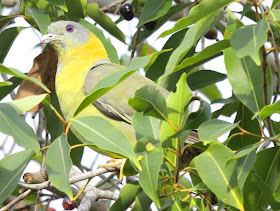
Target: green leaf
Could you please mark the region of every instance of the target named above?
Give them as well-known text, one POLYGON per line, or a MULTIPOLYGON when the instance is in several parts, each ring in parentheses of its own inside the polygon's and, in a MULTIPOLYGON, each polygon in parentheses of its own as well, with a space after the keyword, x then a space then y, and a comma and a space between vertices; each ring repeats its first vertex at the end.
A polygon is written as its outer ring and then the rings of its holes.
POLYGON ((170 56, 174 50, 175 49, 179 46, 184 37, 185 33, 186 33, 187 29, 183 29, 185 30, 182 30, 173 34, 166 42, 163 47, 162 50, 167 49, 171 49, 170 51, 163 54, 160 54, 146 72, 146 77, 150 78, 151 80, 156 81, 159 77, 159 76, 163 74, 167 63, 170 56))
POLYGON ((70 185, 69 179, 69 175, 72 165, 72 163, 70 157, 70 146, 67 141, 67 137, 64 133, 54 141, 50 146, 47 151, 46 156, 46 166, 49 180, 57 189, 65 193, 70 199, 70 201, 73 197, 72 191, 70 185))
POLYGON ((5 81, 7 82, 0 82, 0 87, 6 86, 10 86, 14 84, 13 83, 9 81, 5 81))
POLYGON ((18 115, 30 110, 31 109, 35 106, 42 102, 48 95, 49 94, 43 94, 39 95, 36 95, 30 96, 23 98, 11 101, 6 103, 7 104, 11 105, 16 111, 18 115))
MULTIPOLYGON (((233 90, 235 95, 244 105, 250 109, 253 113, 258 112, 264 107, 264 97, 262 83, 263 85, 263 72, 261 67, 256 65, 254 61, 249 57, 239 58, 234 51, 230 47, 224 51, 224 56, 227 73, 228 78, 233 90)), ((268 98, 268 103, 270 100, 268 98)))
POLYGON ((202 70, 195 72, 188 76, 187 80, 188 84, 193 91, 196 90, 203 88, 220 81, 224 80, 226 77, 226 75, 224 74, 209 70, 202 70))
POLYGON ((44 109, 46 121, 46 125, 48 133, 51 135, 51 142, 55 140, 56 138, 60 136, 63 131, 63 125, 61 121, 55 113, 54 110, 55 108, 59 114, 62 115, 61 111, 60 110, 59 103, 56 94, 52 94, 51 96, 50 94, 51 105, 53 106, 50 106, 50 102, 46 103, 45 104, 44 109))
MULTIPOLYGON (((276 189, 280 178, 279 170, 280 154, 280 148, 278 147, 274 147, 272 148, 266 149, 257 153, 257 158, 255 163, 255 167, 256 173, 264 182, 271 190, 274 193, 276 189)), ((263 191, 259 190, 259 191, 255 193, 257 197, 256 200, 256 205, 255 203, 256 209, 254 210, 258 210, 262 208, 261 207, 267 206, 267 202, 264 200, 265 198, 263 191)))
POLYGON ((23 119, 18 116, 16 110, 10 105, 3 103, 1 104, 0 105, 0 130, 1 132, 6 134, 12 136, 18 145, 27 149, 33 149, 35 153, 39 153, 40 147, 38 143, 37 138, 33 130, 23 119))
POLYGON ((141 14, 139 18, 139 22, 137 26, 138 29, 140 25, 141 26, 146 23, 157 19, 161 17, 167 13, 171 6, 172 2, 172 0, 160 0, 162 1, 154 0, 147 0, 141 12, 141 14))
POLYGON ((158 207, 159 209, 161 206, 158 197, 157 186, 158 188, 158 176, 160 169, 160 167, 163 161, 163 151, 161 147, 161 143, 159 141, 149 138, 141 138, 143 139, 139 140, 135 146, 135 152, 141 153, 143 157, 142 161, 141 159, 141 164, 142 170, 139 174, 139 183, 143 190, 158 207), (154 149, 146 151, 146 149, 147 145, 152 145, 154 149))
POLYGON ((42 83, 37 79, 35 78, 29 77, 23 73, 15 69, 11 69, 10 67, 10 69, 6 67, 1 64, 0 65, 0 73, 8 74, 13 75, 20 78, 30 81, 34 83, 39 86, 47 92, 50 93, 49 89, 42 83))
POLYGON ((86 14, 87 0, 65 0, 65 4, 68 10, 68 11, 64 14, 70 18, 84 18, 84 17, 86 14))
POLYGON ((71 124, 76 131, 81 135, 88 141, 94 144, 99 148, 106 151, 115 153, 122 156, 130 159, 135 165, 139 169, 141 169, 138 161, 137 160, 136 156, 133 151, 130 141, 122 132, 113 126, 110 122, 103 118, 96 116, 89 116, 85 117, 82 117, 71 119, 71 124))
POLYGON ((200 101, 200 106, 198 110, 194 112, 192 112, 188 115, 184 128, 186 130, 193 129, 197 129, 202 123, 207 121, 211 119, 211 108, 209 104, 205 101, 200 101))
POLYGON ((110 207, 110 211, 114 211, 125 210, 132 204, 138 194, 142 189, 138 183, 137 181, 125 185, 120 191, 120 193, 119 197, 115 203, 110 207))
POLYGON ((188 16, 184 18, 182 18, 178 20, 173 28, 164 32, 160 35, 160 37, 164 37, 174 32, 182 29, 185 28, 190 25, 196 23, 202 19, 206 17, 216 15, 221 9, 225 7, 232 2, 236 1, 234 0, 218 0, 220 1, 212 0, 205 0, 192 8, 189 12, 188 16))
MULTIPOLYGON (((245 182, 248 176, 251 171, 251 169, 256 159, 256 148, 252 148, 254 149, 251 149, 250 153, 245 156, 242 157, 237 160, 237 168, 238 174, 237 178, 238 180, 238 184, 240 188, 243 188, 245 182)), ((237 153, 235 156, 236 156, 239 154, 237 153)))
POLYGON ((140 192, 137 196, 135 200, 135 204, 132 210, 133 211, 139 211, 148 210, 152 202, 152 201, 145 193, 145 192, 141 191, 143 192, 140 192))
POLYGON ((273 0, 271 8, 272 10, 274 8, 279 4, 280 0, 273 0))
POLYGON ((3 63, 5 58, 11 47, 14 41, 18 35, 25 27, 12 27, 0 32, 0 63, 3 63))
POLYGON ((243 27, 239 29, 234 32, 231 38, 231 44, 232 48, 236 53, 238 57, 242 58, 246 56, 250 56, 254 62, 258 65, 261 65, 261 62, 259 50, 262 45, 267 41, 267 33, 269 29, 269 26, 265 19, 261 19, 256 25, 248 25, 243 27))
POLYGON ((33 8, 26 7, 26 14, 32 17, 38 25, 39 28, 42 34, 46 34, 47 33, 47 29, 50 24, 50 18, 47 12, 43 10, 40 10, 33 8))
MULTIPOLYGON (((237 115, 235 119, 235 122, 239 122, 239 126, 244 129, 253 133, 261 136, 261 133, 258 120, 256 119, 252 119, 253 113, 246 107, 245 107, 241 102, 237 111, 237 115)), ((253 144, 261 140, 260 139, 260 138, 247 135, 239 135, 241 136, 236 136, 229 140, 227 146, 233 150, 237 150, 249 145, 253 144)), ((238 133, 241 131, 237 128, 236 128, 231 131, 229 136, 230 136, 236 133, 238 133)))
POLYGON ((159 82, 160 82, 169 74, 173 72, 175 67, 181 60, 192 47, 197 42, 208 27, 209 23, 211 23, 217 14, 216 13, 211 15, 210 15, 205 18, 202 19, 193 26, 186 32, 185 36, 179 46, 174 50, 169 59, 165 69, 165 73, 159 78, 159 82))
POLYGON ((157 22, 154 30, 149 30, 144 27, 140 28, 143 29, 139 31, 138 39, 137 40, 135 44, 136 46, 143 42, 145 40, 151 35, 165 23, 172 17, 180 12, 184 9, 194 3, 192 2, 189 2, 185 3, 181 3, 171 7, 167 13, 163 16, 159 18, 156 22, 157 22))
POLYGON ((233 154, 230 149, 219 143, 217 143, 212 145, 203 153, 198 156, 195 160, 195 165, 200 176, 202 180, 210 189, 217 197, 219 199, 225 203, 229 205, 244 211, 243 204, 243 198, 241 190, 238 186, 236 166, 236 162, 232 162, 226 165, 227 160, 231 158, 233 154))
POLYGON ((201 141, 206 142, 210 142, 214 141, 222 135, 238 126, 238 123, 233 124, 228 122, 216 119, 212 119, 208 121, 201 124, 198 129, 198 133, 201 141))
POLYGON ((13 84, 9 86, 0 87, 0 100, 1 100, 6 96, 12 92, 22 81, 22 79, 20 78, 15 77, 11 77, 7 82, 9 82, 13 84))
POLYGON ((137 58, 133 60, 130 66, 118 71, 116 71, 106 76, 96 84, 94 88, 90 91, 85 99, 84 99, 76 110, 74 116, 75 116, 86 107, 91 104, 97 99, 109 91, 118 84, 120 83, 131 75, 139 69, 146 66, 153 57, 161 53, 165 52, 167 51, 163 51, 148 55, 144 57, 137 58))
POLYGON ((129 98, 128 102, 130 106, 134 108, 136 111, 140 112, 144 112, 144 115, 146 115, 165 120, 167 119, 167 109, 166 102, 164 97, 161 93, 159 89, 158 89, 154 86, 150 85, 146 85, 141 88, 135 92, 135 94, 134 98, 129 98))
POLYGON ((115 37, 122 42, 125 43, 125 36, 123 33, 116 25, 108 15, 104 14, 106 13, 101 12, 97 3, 91 3, 87 5, 87 15, 95 21, 104 29, 109 33, 115 37))
POLYGON ((133 126, 135 131, 137 140, 138 140, 144 137, 148 137, 156 139, 160 138, 159 137, 159 132, 160 120, 152 117, 150 116, 146 116, 139 112, 135 112, 132 123, 133 126), (145 127, 142 126, 145 125, 145 127))
POLYGON ((34 151, 29 149, 24 151, 12 154, 0 160, 0 179, 1 177, 0 184, 0 204, 2 204, 7 197, 11 194, 16 187, 22 175, 22 174, 30 160, 34 155, 34 151))
POLYGON ((63 11, 68 12, 68 9, 67 8, 64 0, 46 0, 49 2, 56 5, 57 6, 63 10, 63 11))
POLYGON ((212 58, 213 56, 220 55, 221 51, 229 47, 230 47, 230 40, 226 39, 224 40, 218 41, 218 42, 205 48, 200 52, 199 52, 191 57, 189 57, 183 60, 180 64, 175 67, 174 71, 177 71, 186 67, 193 65, 202 61, 208 58, 212 58))
POLYGON ((109 59, 114 63, 119 64, 119 60, 117 52, 114 46, 106 39, 104 35, 95 25, 91 24, 83 19, 78 19, 77 22, 85 26, 92 32, 96 35, 99 40, 100 38, 100 40, 104 46, 107 52, 109 59))
POLYGON ((256 179, 256 183, 258 186, 260 190, 262 190, 263 195, 266 200, 273 210, 279 210, 280 208, 280 203, 276 201, 273 195, 273 192, 272 191, 264 182, 258 175, 254 175, 256 179))
POLYGON ((275 113, 280 113, 280 101, 278 101, 270 105, 268 105, 264 107, 263 107, 261 111, 256 113, 254 116, 254 117, 258 116, 263 119, 275 113))
POLYGON ((211 84, 213 85, 210 85, 206 87, 199 89, 198 91, 207 97, 211 102, 216 100, 222 98, 222 97, 221 93, 216 84, 211 84))
POLYGON ((175 134, 174 127, 178 131, 184 126, 185 118, 187 115, 188 111, 188 107, 192 94, 192 92, 188 86, 186 82, 186 74, 184 73, 176 85, 177 88, 175 93, 171 92, 168 96, 166 100, 168 117, 168 122, 162 122, 160 128, 160 140, 163 140, 162 141, 175 134), (174 128, 170 128, 170 123, 172 124, 174 128))
MULTIPOLYGON (((73 165, 75 165, 81 169, 82 169, 81 165, 81 161, 83 156, 84 148, 82 147, 77 147, 73 149, 71 149, 70 156, 71 159, 73 163, 73 165)), ((81 144, 81 142, 74 134, 71 130, 70 130, 67 136, 68 136, 68 143, 72 146, 79 144, 81 144)))

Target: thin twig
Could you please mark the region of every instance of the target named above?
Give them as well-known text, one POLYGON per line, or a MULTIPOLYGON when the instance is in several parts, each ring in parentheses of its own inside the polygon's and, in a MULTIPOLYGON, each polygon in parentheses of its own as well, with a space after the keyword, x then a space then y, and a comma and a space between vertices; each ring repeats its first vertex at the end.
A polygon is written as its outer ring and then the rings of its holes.
POLYGON ((100 9, 101 12, 105 12, 114 7, 125 2, 127 0, 120 0, 116 1, 112 3, 101 8, 100 9))
POLYGON ((9 210, 15 205, 19 202, 25 198, 33 192, 33 190, 29 189, 20 195, 15 199, 4 207, 0 209, 0 211, 4 211, 9 210))

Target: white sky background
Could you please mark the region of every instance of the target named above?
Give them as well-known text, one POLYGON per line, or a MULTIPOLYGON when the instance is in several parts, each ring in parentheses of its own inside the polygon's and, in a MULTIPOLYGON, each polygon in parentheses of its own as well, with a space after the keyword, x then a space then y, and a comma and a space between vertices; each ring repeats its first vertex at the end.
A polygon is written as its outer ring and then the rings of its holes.
MULTIPOLYGON (((10 50, 3 64, 8 67, 11 67, 19 70, 23 72, 29 72, 33 64, 33 59, 42 52, 42 47, 40 44, 41 34, 35 29, 31 28, 27 28, 20 33, 10 50)), ((148 38, 147 42, 157 50, 161 49, 169 37, 156 39, 162 32, 173 27, 175 22, 168 22, 158 30, 158 31, 148 38)), ((123 21, 117 25, 128 38, 127 43, 136 31, 136 26, 138 22, 137 17, 130 21, 123 21)), ((205 69, 213 70, 222 73, 226 73, 223 56, 221 56, 203 65, 205 69)), ((111 36, 106 32, 103 34, 110 40, 117 50, 119 57, 125 54, 130 56, 130 52, 128 52, 128 46, 119 41, 115 38, 111 36)), ((222 94, 223 99, 231 96, 231 87, 227 79, 217 83, 218 87, 222 94)), ((86 148, 85 152, 85 156, 83 157, 82 164, 89 167, 95 157, 95 152, 86 148)), ((40 166, 31 162, 28 166, 25 172, 35 172, 40 170, 40 166)), ((15 24, 13 24, 9 27, 20 26, 30 26, 21 18, 16 18, 15 24)), ((56 200, 56 203, 51 203, 51 207, 55 208, 58 211, 63 210, 61 200, 56 200)), ((101 164, 105 162, 108 158, 104 156, 100 155, 98 160, 92 168, 96 168, 101 164)), ((243 8, 237 3, 235 3, 230 6, 231 11, 239 11, 243 8)), ((28 114, 27 122, 34 126, 34 120, 28 114)), ((208 46, 214 43, 216 41, 205 39, 205 45, 208 46)), ((212 111, 216 110, 222 106, 220 105, 211 106, 212 111)), ((222 117, 223 120, 233 122, 233 118, 222 117)), ((265 0, 264 3, 271 6, 272 0, 265 0)), ((5 137, 0 135, 0 145, 2 145, 5 137)), ((17 146, 13 152, 22 151, 23 149, 17 146)), ((9 152, 10 144, 5 144, 5 150, 9 152)), ((2 15, 7 15, 10 10, 4 10, 2 15)), ((222 35, 218 33, 218 39, 223 39, 222 35)), ((220 138, 223 140, 227 138, 227 134, 220 138)), ((118 19, 118 16, 113 17, 111 16, 114 21, 118 19)), ((200 52, 201 43, 196 50, 200 52)), ((1 150, 0 159, 4 156, 1 150)), ((6 97, 5 101, 10 101, 10 99, 6 97)), ((11 141, 7 143, 12 143, 11 141)), ((88 21, 93 22, 87 19, 88 21)))

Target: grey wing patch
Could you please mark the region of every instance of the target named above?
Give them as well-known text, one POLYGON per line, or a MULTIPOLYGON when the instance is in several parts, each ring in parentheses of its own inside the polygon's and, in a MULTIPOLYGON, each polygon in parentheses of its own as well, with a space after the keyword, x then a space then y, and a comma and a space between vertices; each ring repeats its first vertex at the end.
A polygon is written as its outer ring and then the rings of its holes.
MULTIPOLYGON (((117 96, 111 96, 107 93, 106 93, 94 102, 93 103, 94 107, 95 106, 108 117, 116 119, 130 123, 132 122, 132 115, 129 114, 123 110, 121 106, 118 106, 119 98, 117 103, 113 100, 110 99, 115 97, 117 96)), ((95 63, 94 64, 87 76, 85 82, 84 90, 86 95, 87 95, 90 90, 103 78, 113 72, 119 69, 121 69, 124 67, 117 65, 113 64, 108 60, 102 60, 95 63)))
POLYGON ((107 103, 101 99, 97 99, 93 104, 100 110, 107 115, 114 118, 124 121, 128 123, 131 123, 132 121, 132 116, 127 114, 121 109, 117 109, 113 106, 107 103))

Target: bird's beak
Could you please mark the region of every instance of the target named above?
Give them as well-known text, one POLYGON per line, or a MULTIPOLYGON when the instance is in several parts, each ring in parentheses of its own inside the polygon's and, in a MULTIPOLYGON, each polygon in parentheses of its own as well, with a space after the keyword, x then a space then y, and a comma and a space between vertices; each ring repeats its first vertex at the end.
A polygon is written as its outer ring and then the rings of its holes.
POLYGON ((43 35, 41 39, 41 44, 45 44, 49 43, 55 39, 57 35, 49 33, 50 34, 43 35))

